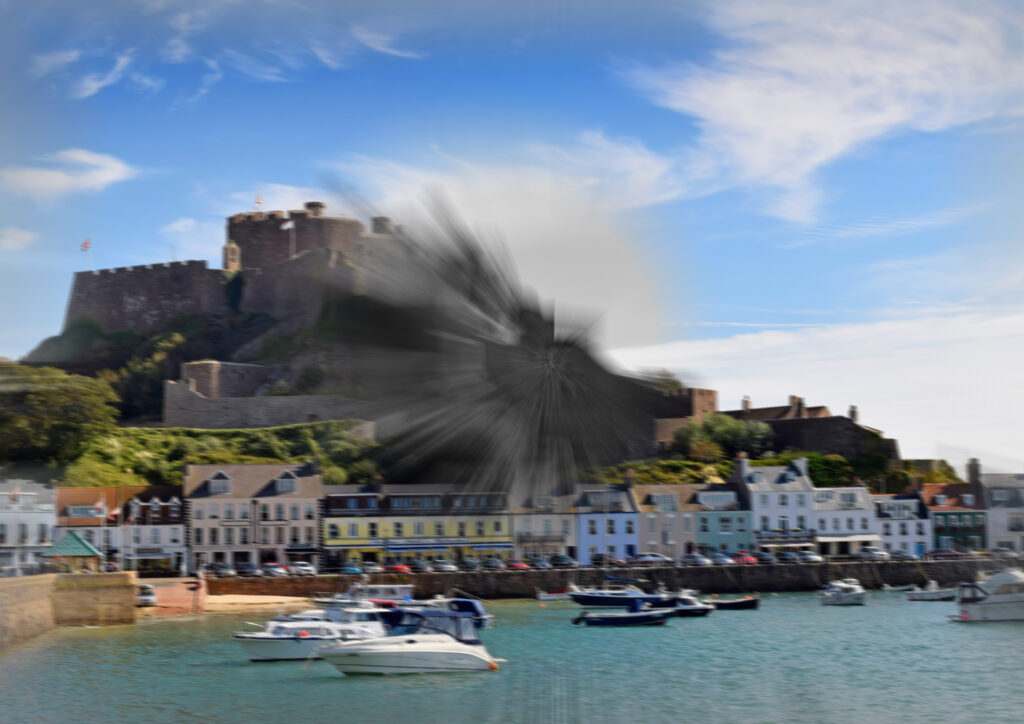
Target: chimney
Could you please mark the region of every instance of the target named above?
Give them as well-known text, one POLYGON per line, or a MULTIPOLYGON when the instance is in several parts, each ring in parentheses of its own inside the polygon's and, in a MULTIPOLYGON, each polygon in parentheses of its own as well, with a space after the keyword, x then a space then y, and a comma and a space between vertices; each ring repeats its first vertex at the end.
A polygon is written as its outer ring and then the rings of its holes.
POLYGON ((966 468, 967 474, 967 482, 974 486, 980 483, 981 466, 978 458, 969 458, 966 468))
POLYGON ((751 401, 749 396, 743 395, 741 402, 741 409, 744 411, 749 411, 751 408, 751 401))
POLYGON ((796 403, 795 417, 802 418, 806 417, 806 409, 804 399, 801 397, 795 397, 796 403))
POLYGON ((631 488, 634 484, 635 480, 634 475, 634 471, 631 469, 627 469, 624 473, 623 479, 623 483, 626 488, 631 488))
POLYGON ((377 234, 391 234, 391 220, 389 217, 379 216, 371 218, 372 226, 372 233, 377 234))
POLYGON ((736 454, 734 461, 733 478, 742 481, 746 481, 749 471, 749 461, 747 453, 741 451, 736 454))
POLYGON ((802 476, 809 476, 808 467, 808 459, 805 457, 800 457, 793 460, 792 464, 802 476))
POLYGON ((859 422, 859 418, 858 409, 856 405, 850 405, 849 408, 848 416, 850 420, 856 423, 859 422))
POLYGON ((325 206, 324 203, 316 201, 305 202, 304 206, 309 212, 309 216, 314 217, 322 217, 325 206))

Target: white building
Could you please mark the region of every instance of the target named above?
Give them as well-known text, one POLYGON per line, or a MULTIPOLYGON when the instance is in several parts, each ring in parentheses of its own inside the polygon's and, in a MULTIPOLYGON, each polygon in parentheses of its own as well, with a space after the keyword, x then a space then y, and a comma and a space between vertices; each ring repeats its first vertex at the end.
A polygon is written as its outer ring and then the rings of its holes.
POLYGON ((510 510, 515 558, 549 557, 555 555, 565 555, 577 559, 577 516, 575 512, 576 492, 567 494, 531 495, 520 505, 510 510))
POLYGON ((605 486, 598 489, 583 490, 577 501, 577 559, 584 564, 588 563, 593 555, 600 552, 622 559, 638 553, 638 538, 637 529, 638 517, 631 491, 623 487, 605 486))
POLYGON ((7 576, 36 572, 42 568, 44 561, 40 556, 49 549, 53 542, 56 529, 55 491, 52 486, 25 480, 0 480, 0 575, 7 576))
POLYGON ((864 485, 851 487, 816 488, 814 494, 814 513, 810 526, 815 532, 815 538, 821 553, 845 555, 856 554, 863 546, 880 546, 882 541, 878 531, 879 524, 874 502, 868 489, 864 485))
POLYGON ((121 537, 123 544, 118 551, 122 568, 133 570, 161 570, 185 575, 189 573, 186 537, 180 488, 176 486, 154 486, 136 494, 128 501, 120 516, 124 527, 121 537))
POLYGON ((876 494, 871 496, 876 506, 879 532, 883 547, 888 551, 898 550, 913 554, 922 555, 930 549, 933 533, 931 520, 928 516, 926 506, 917 493, 904 493, 902 494, 876 494))

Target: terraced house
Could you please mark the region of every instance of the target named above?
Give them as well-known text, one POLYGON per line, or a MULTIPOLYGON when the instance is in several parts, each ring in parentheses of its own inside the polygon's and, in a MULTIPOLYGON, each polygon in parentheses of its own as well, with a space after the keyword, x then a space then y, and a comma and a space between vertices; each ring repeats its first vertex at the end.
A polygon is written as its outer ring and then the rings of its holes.
POLYGON ((432 560, 511 556, 513 545, 506 492, 475 492, 456 489, 449 485, 372 483, 367 485, 325 486, 322 531, 326 565, 330 568, 347 561, 397 562, 415 559, 432 560))
POLYGON ((927 507, 932 523, 935 547, 952 548, 963 551, 970 550, 982 550, 988 546, 987 540, 986 513, 983 507, 983 502, 970 484, 964 483, 954 484, 922 484, 921 495, 927 507))
POLYGON ((987 509, 987 527, 991 547, 1006 547, 1019 553, 1024 551, 1024 475, 1016 474, 982 473, 979 459, 971 459, 967 466, 969 484, 977 490, 987 509))

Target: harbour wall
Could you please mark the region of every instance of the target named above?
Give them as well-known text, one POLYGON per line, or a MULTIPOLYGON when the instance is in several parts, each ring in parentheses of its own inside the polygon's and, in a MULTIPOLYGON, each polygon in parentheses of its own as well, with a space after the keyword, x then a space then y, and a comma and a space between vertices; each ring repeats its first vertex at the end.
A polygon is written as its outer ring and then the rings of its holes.
POLYGON ((112 573, 108 574, 50 574, 11 578, 0 578, 0 650, 32 638, 61 625, 91 625, 135 622, 135 592, 134 575, 129 573, 112 573))
MULTIPOLYGON (((652 587, 661 584, 670 589, 691 588, 707 593, 728 593, 814 591, 835 579, 856 578, 868 588, 879 588, 883 585, 923 584, 931 578, 943 586, 952 586, 961 581, 976 579, 980 572, 992 572, 1006 566, 1000 562, 987 560, 916 562, 832 562, 820 564, 693 567, 612 568, 607 575, 643 580, 652 587)), ((533 597, 538 590, 559 590, 572 582, 582 586, 600 585, 604 582, 605 570, 585 568, 572 570, 493 571, 411 574, 382 574, 369 576, 372 583, 412 583, 417 597, 429 597, 455 589, 486 599, 533 597)), ((351 583, 361 580, 360 576, 325 575, 316 577, 211 579, 208 583, 210 595, 232 594, 298 596, 344 591, 351 583)))

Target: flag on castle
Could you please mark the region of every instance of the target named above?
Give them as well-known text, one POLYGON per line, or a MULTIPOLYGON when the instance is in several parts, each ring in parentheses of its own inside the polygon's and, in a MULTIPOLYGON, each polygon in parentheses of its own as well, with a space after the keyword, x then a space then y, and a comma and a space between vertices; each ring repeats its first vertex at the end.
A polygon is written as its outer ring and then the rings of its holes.
POLYGON ((261 192, 256 195, 256 197, 254 201, 254 206, 259 207, 262 205, 262 196, 261 192))
POLYGON ((293 220, 288 220, 280 225, 281 230, 291 230, 295 228, 295 224, 293 220))
POLYGON ((80 251, 87 252, 91 247, 91 240, 88 238, 82 242, 80 246, 80 251))

